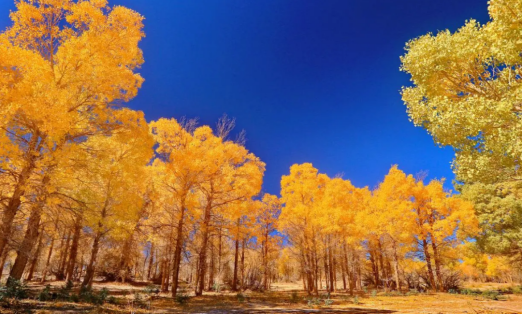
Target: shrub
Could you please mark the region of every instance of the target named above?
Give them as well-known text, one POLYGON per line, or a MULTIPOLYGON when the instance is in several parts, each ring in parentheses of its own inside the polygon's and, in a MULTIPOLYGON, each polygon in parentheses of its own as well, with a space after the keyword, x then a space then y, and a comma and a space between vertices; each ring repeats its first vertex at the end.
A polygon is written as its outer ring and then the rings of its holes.
POLYGON ((467 295, 477 296, 481 294, 482 292, 481 290, 477 289, 461 289, 460 292, 460 294, 467 295))
POLYGON ((488 299, 493 300, 503 300, 504 298, 500 292, 495 290, 485 290, 487 291, 483 291, 481 296, 488 299))
POLYGON ((420 292, 416 289, 409 289, 411 290, 406 293, 407 296, 412 296, 420 294, 418 293, 420 292))
POLYGON ((377 290, 372 290, 371 295, 372 297, 376 297, 377 293, 377 290))
POLYGON ((190 298, 188 294, 183 290, 180 290, 176 295, 175 300, 177 303, 182 305, 187 303, 188 302, 190 298))
POLYGON ((492 300, 501 300, 505 299, 501 291, 495 290, 486 290, 482 291, 478 289, 461 289, 459 293, 463 295, 478 296, 492 300))
POLYGON ((214 283, 212 288, 215 292, 220 293, 222 288, 222 285, 218 283, 214 283))
POLYGON ((241 293, 237 293, 237 294, 236 296, 239 302, 244 302, 245 300, 245 296, 241 293))
POLYGON ((507 294, 522 294, 522 286, 518 285, 520 286, 509 287, 501 290, 502 293, 507 294))
POLYGON ((38 294, 37 299, 40 301, 48 301, 52 299, 52 295, 50 290, 51 288, 50 284, 46 285, 44 289, 38 294))
POLYGON ((325 306, 331 306, 334 302, 334 301, 328 298, 329 299, 326 299, 324 300, 325 306))
POLYGON ((150 296, 150 295, 159 293, 159 289, 156 285, 152 284, 148 284, 144 289, 144 293, 145 293, 150 296))
POLYGON ((28 297, 28 290, 26 285, 18 280, 15 280, 10 278, 7 283, 5 287, 0 287, 0 305, 1 307, 13 309, 16 314, 22 307, 19 301, 28 297))
POLYGON ((455 290, 460 288, 462 284, 461 280, 462 276, 460 272, 454 271, 447 271, 443 273, 442 278, 442 283, 443 289, 444 291, 448 291, 449 289, 453 289, 455 290))
POLYGON ((95 293, 92 289, 91 287, 82 287, 78 296, 78 299, 84 302, 89 303, 96 305, 102 305, 106 300, 108 296, 108 290, 105 288, 101 289, 100 293, 95 293))
POLYGON ((13 279, 10 278, 7 283, 5 287, 0 288, 0 301, 2 301, 6 299, 12 299, 19 300, 27 298, 28 294, 28 289, 26 284, 21 282, 21 281, 13 279))
POLYGON ((360 303, 358 296, 355 296, 353 300, 353 302, 356 306, 357 305, 360 303))
POLYGON ((113 296, 109 296, 107 300, 108 303, 111 304, 116 305, 118 304, 117 299, 113 296))
MULTIPOLYGON (((71 299, 71 294, 73 287, 73 282, 69 280, 70 281, 67 281, 65 285, 61 287, 59 291, 58 290, 57 298, 61 300, 67 300, 67 301, 71 299)), ((71 300, 71 301, 75 302, 79 302, 77 301, 71 300)))
POLYGON ((293 291, 295 292, 292 292, 290 302, 293 303, 297 303, 301 300, 300 299, 298 295, 297 292, 293 291))

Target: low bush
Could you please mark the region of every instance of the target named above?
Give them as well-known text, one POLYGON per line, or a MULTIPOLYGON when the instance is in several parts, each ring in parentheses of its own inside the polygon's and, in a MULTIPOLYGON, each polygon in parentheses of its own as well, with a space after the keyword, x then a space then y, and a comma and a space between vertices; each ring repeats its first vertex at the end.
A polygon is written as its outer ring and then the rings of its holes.
POLYGON ((177 303, 182 305, 187 303, 190 299, 190 297, 183 289, 176 294, 175 300, 177 303))
POLYGON ((46 285, 46 287, 38 294, 37 299, 40 301, 47 301, 52 300, 51 287, 50 285, 46 285))
POLYGON ((24 299, 28 297, 28 289, 26 285, 20 281, 16 280, 9 279, 5 287, 0 287, 0 307, 12 309, 16 313, 21 309, 21 305, 20 300, 24 299))
POLYGON ((309 307, 317 306, 321 304, 321 299, 319 298, 310 298, 312 299, 308 299, 308 303, 307 303, 309 307))
POLYGON ((293 291, 295 292, 292 292, 290 300, 290 303, 298 303, 300 301, 300 297, 299 297, 297 292, 293 291))
POLYGON ((28 289, 26 284, 21 282, 22 281, 11 279, 9 279, 6 285, 6 286, 0 288, 0 301, 2 301, 6 299, 14 299, 19 300, 24 299, 28 297, 28 289))
MULTIPOLYGON (((466 295, 482 297, 486 299, 495 300, 504 300, 505 298, 503 295, 503 291, 495 290, 489 290, 469 289, 460 289, 462 290, 457 290, 459 294, 466 295)), ((457 291, 453 290, 447 292, 451 293, 455 293, 457 291)))

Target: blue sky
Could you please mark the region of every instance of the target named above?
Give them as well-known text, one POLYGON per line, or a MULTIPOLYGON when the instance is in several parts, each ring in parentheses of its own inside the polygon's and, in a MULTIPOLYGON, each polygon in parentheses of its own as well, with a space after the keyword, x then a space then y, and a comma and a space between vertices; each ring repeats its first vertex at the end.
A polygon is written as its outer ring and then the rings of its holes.
MULTIPOLYGON (((429 170, 429 178, 453 178, 450 166, 453 155, 452 148, 438 148, 424 129, 414 127, 409 121, 399 93, 401 86, 410 84, 408 76, 399 70, 401 56, 408 40, 427 33, 447 29, 454 31, 471 17, 485 23, 488 19, 486 0, 256 0, 113 0, 109 4, 123 5, 144 14, 146 36, 141 45, 146 61, 140 71, 146 80, 137 97, 129 103, 130 107, 144 111, 149 121, 162 117, 198 117, 201 124, 213 125, 224 113, 237 119, 237 132, 244 128, 247 133, 247 147, 267 164, 264 191, 279 194, 281 175, 287 174, 292 163, 310 162, 322 172, 332 176, 342 173, 357 186, 375 186, 394 163, 409 174, 429 170)), ((0 28, 5 29, 9 25, 8 12, 14 8, 12 0, 1 0, 0 5, 0 28)))

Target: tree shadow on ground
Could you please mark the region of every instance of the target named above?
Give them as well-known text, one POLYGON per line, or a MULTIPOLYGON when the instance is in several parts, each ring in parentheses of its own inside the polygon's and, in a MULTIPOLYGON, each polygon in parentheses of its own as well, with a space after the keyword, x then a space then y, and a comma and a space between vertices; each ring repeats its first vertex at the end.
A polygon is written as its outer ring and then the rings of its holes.
POLYGON ((334 314, 382 314, 395 313, 396 311, 387 310, 371 309, 352 308, 336 309, 327 309, 323 308, 321 309, 219 309, 205 310, 201 309, 189 312, 166 311, 172 313, 186 313, 209 314, 224 314, 228 313, 243 314, 299 314, 311 313, 334 314))

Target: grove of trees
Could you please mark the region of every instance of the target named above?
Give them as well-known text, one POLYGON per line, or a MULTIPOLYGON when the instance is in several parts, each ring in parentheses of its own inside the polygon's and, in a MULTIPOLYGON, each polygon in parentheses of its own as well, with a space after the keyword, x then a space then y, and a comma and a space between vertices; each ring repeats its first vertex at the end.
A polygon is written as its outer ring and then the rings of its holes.
POLYGON ((65 280, 89 288, 95 280, 152 282, 173 296, 189 290, 198 296, 209 290, 269 290, 274 281, 298 281, 309 294, 342 289, 351 292, 370 286, 387 291, 411 289, 443 291, 458 287, 460 280, 522 281, 522 178, 520 167, 522 152, 522 54, 522 3, 517 0, 493 0, 489 2, 491 21, 483 26, 472 20, 452 35, 449 31, 426 35, 408 42, 401 69, 411 75, 412 85, 401 90, 412 122, 427 129, 437 144, 455 148, 456 193, 448 190, 444 180, 425 181, 425 174, 406 174, 394 165, 375 188, 359 188, 340 176, 331 178, 308 163, 291 165, 288 175, 282 176, 280 197, 262 192, 265 164, 245 147, 244 134, 231 138, 235 122, 225 116, 213 127, 197 124, 196 120, 165 118, 147 122, 144 113, 124 106, 136 96, 143 80, 138 71, 144 61, 139 45, 143 35, 143 16, 122 6, 109 7, 107 0, 20 0, 11 14, 12 25, 0 35, 0 279, 4 284, 14 280, 34 281, 65 280))

